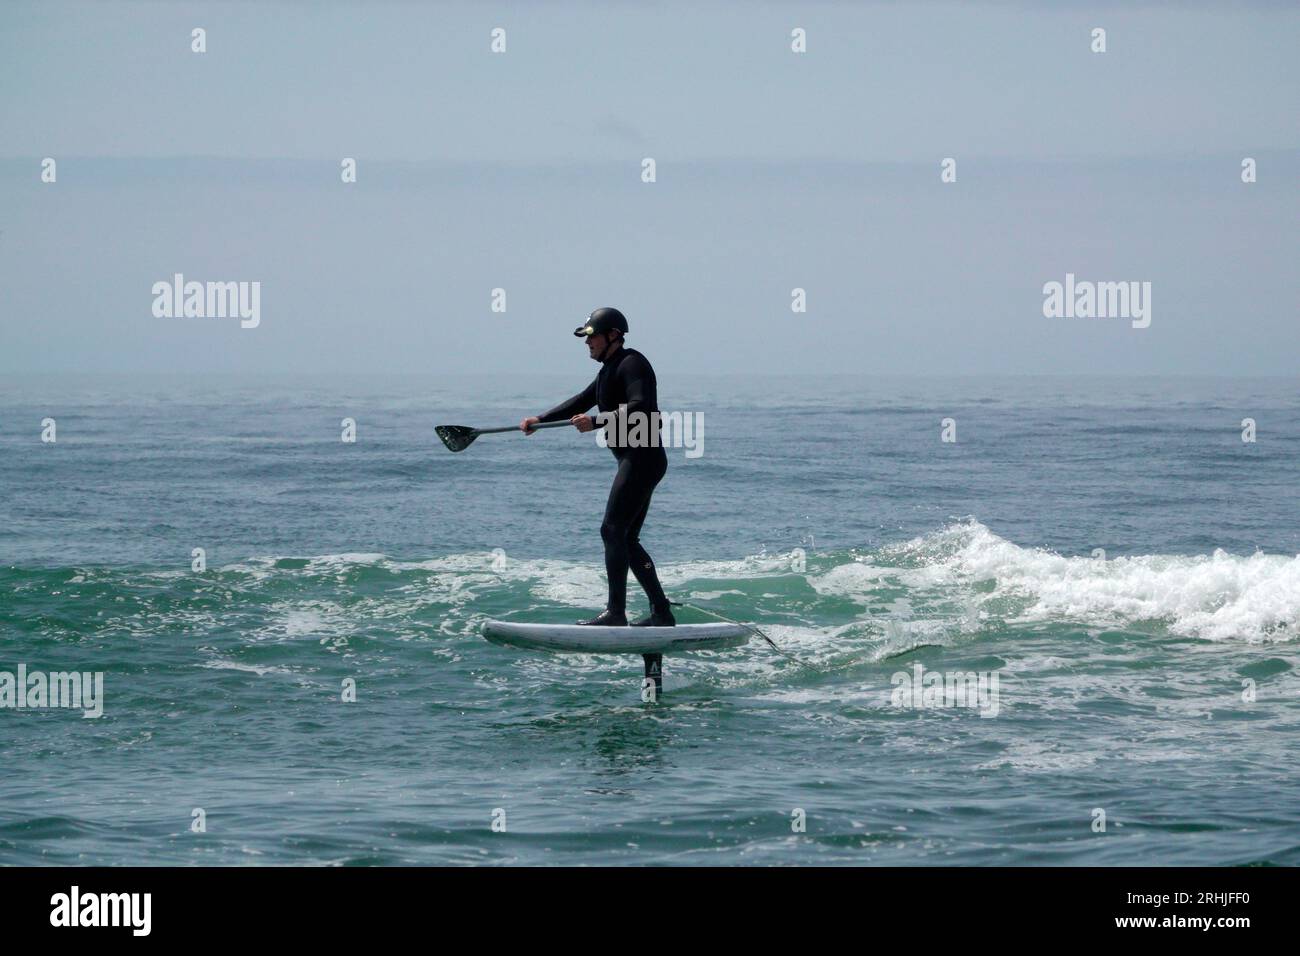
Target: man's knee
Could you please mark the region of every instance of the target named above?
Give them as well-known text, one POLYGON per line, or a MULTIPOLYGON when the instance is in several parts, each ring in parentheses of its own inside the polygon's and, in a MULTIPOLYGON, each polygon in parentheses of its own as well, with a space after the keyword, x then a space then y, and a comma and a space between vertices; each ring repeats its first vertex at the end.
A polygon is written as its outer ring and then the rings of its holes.
POLYGON ((625 523, 606 521, 601 524, 601 536, 606 545, 616 545, 627 546, 629 526, 625 523))

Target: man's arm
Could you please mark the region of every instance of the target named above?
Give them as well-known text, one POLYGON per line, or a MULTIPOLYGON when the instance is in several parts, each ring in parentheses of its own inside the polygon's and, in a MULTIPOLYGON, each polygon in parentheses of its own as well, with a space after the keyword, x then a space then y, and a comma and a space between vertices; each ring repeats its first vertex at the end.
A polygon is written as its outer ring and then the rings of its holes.
POLYGON ((582 392, 541 416, 534 416, 521 420, 520 429, 529 435, 533 434, 533 426, 545 422, 558 421, 567 418, 573 419, 575 425, 581 431, 589 431, 595 426, 592 419, 578 417, 596 403, 596 379, 582 392))
POLYGON ((538 422, 543 423, 572 418, 574 415, 583 413, 596 404, 596 381, 594 378, 590 385, 582 392, 538 417, 538 422))
POLYGON ((647 415, 652 411, 657 411, 657 389, 655 375, 647 360, 642 355, 636 354, 629 357, 619 365, 617 372, 623 381, 628 414, 643 413, 647 415))

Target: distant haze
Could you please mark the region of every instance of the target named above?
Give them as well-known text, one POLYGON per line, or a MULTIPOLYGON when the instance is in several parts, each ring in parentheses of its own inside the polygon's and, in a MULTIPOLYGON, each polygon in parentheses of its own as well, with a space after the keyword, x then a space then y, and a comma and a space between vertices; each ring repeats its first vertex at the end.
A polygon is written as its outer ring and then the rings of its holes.
POLYGON ((633 343, 664 372, 1293 374, 1300 349, 1300 270, 1295 268, 1300 207, 1300 11, 1288 4, 1215 6, 1051 4, 592 4, 4 3, 0 19, 0 372, 407 372, 572 373, 579 381, 595 370, 571 332, 590 309, 615 304, 629 315, 633 343), (151 287, 177 273, 196 281, 261 282, 260 324, 243 330, 237 318, 156 318, 151 287), (1151 326, 1138 329, 1125 318, 1044 318, 1042 286, 1070 275, 1086 281, 1151 283, 1151 326), (58 183, 40 182, 43 158, 57 160, 58 183), (340 182, 342 159, 357 160, 358 182, 340 182), (806 29, 808 53, 790 51, 793 28, 806 29), (206 29, 207 53, 189 51, 194 27, 206 29), (492 28, 506 29, 506 53, 490 52, 492 28), (1091 52, 1093 28, 1106 29, 1107 53, 1091 52), (955 158, 957 182, 940 182, 940 163, 955 158), (1241 182, 1244 158, 1256 160, 1258 182, 1241 182), (643 158, 655 159, 657 182, 642 183, 643 158), (806 290, 807 312, 791 311, 794 288, 806 290), (507 312, 491 311, 495 288, 505 289, 507 312))

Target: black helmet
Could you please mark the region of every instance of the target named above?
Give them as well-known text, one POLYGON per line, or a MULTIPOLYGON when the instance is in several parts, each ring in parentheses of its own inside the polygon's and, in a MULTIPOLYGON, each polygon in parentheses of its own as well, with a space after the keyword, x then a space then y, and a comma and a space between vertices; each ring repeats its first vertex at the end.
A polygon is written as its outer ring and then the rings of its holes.
POLYGON ((618 330, 626 335, 628 331, 628 324, 624 315, 617 309, 609 307, 597 309, 590 314, 585 324, 574 330, 574 336, 583 337, 613 330, 618 330))

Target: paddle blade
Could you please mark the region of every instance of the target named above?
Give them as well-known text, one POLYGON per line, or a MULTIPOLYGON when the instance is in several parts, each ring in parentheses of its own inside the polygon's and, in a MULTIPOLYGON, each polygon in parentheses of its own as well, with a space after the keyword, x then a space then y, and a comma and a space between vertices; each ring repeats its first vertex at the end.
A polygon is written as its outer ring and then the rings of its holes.
POLYGON ((435 432, 449 450, 453 452, 459 452, 468 447, 478 437, 479 432, 471 427, 454 425, 440 425, 435 427, 435 432))

